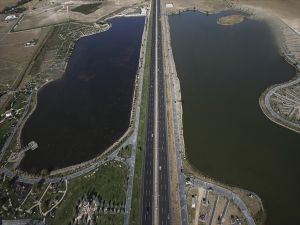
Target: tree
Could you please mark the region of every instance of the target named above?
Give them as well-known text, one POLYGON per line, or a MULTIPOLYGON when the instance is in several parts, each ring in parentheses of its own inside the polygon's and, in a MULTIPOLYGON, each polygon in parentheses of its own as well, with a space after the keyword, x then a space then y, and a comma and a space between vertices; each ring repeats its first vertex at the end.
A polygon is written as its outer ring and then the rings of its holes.
POLYGON ((42 177, 37 184, 37 189, 41 189, 41 188, 43 185, 45 181, 44 177, 43 179, 42 177))

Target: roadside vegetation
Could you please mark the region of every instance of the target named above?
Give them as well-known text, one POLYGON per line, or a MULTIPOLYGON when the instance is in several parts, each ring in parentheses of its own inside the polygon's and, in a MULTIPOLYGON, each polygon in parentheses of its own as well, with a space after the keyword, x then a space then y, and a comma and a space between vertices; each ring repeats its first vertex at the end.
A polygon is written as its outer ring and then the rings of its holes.
POLYGON ((120 151, 118 155, 118 156, 123 158, 126 159, 130 158, 131 157, 132 147, 131 145, 126 145, 128 146, 123 147, 120 151))
POLYGON ((81 13, 87 15, 94 12, 100 8, 100 5, 103 3, 94 3, 92 4, 87 4, 81 5, 71 10, 72 11, 81 13))
POLYGON ((129 225, 139 225, 140 211, 140 202, 142 179, 143 164, 144 150, 145 126, 147 107, 148 84, 148 80, 150 71, 150 64, 151 48, 152 26, 151 15, 149 18, 149 22, 146 52, 143 83, 142 96, 141 103, 140 118, 138 134, 137 141, 137 146, 135 166, 135 171, 133 183, 132 206, 129 225))

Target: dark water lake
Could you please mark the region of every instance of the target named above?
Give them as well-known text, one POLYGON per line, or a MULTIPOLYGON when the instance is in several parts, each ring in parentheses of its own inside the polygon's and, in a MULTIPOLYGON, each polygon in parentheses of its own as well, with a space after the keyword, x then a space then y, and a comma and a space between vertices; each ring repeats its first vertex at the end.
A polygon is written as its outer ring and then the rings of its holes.
POLYGON ((177 70, 181 85, 183 102, 183 115, 184 135, 187 154, 190 161, 196 168, 208 175, 223 182, 255 191, 262 199, 267 213, 267 225, 299 225, 300 199, 300 135, 274 123, 265 117, 259 106, 259 96, 268 86, 288 80, 295 75, 295 70, 280 55, 272 33, 267 24, 249 19, 242 23, 234 26, 222 26, 215 24, 218 18, 233 12, 226 12, 209 16, 197 12, 187 12, 169 17, 173 51, 177 70))
POLYGON ((129 126, 129 122, 133 95, 135 78, 137 70, 144 20, 143 16, 134 18, 119 18, 111 20, 112 26, 108 31, 81 38, 76 44, 65 73, 61 79, 51 82, 40 90, 38 94, 38 100, 36 109, 25 124, 21 136, 22 145, 26 145, 32 140, 36 141, 39 146, 36 150, 27 152, 20 165, 21 170, 33 172, 46 168, 52 170, 80 163, 91 159, 100 154, 122 136, 129 126))

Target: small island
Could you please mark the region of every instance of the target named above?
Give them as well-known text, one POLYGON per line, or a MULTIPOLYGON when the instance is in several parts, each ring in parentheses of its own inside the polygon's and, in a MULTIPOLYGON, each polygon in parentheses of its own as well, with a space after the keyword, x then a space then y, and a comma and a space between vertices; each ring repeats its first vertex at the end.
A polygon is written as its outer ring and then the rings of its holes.
POLYGON ((245 16, 241 15, 228 15, 230 16, 225 16, 220 18, 217 20, 217 24, 227 26, 238 24, 244 21, 245 16))

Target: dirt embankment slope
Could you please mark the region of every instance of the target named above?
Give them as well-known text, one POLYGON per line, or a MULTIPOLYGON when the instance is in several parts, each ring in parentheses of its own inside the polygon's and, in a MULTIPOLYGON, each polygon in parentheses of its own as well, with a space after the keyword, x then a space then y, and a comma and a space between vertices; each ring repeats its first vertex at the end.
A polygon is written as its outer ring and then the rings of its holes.
POLYGON ((223 0, 213 0, 215 1, 207 0, 184 0, 186 1, 178 0, 173 0, 171 1, 164 1, 164 3, 172 3, 173 7, 167 8, 167 12, 170 13, 175 13, 188 10, 197 10, 203 12, 210 12, 208 13, 214 12, 218 12, 223 10, 226 9, 227 5, 227 2, 223 0))
POLYGON ((295 29, 299 32, 300 32, 300 1, 298 0, 231 0, 230 2, 257 10, 261 11, 265 14, 272 16, 274 16, 280 18, 280 19, 291 27, 295 29))

